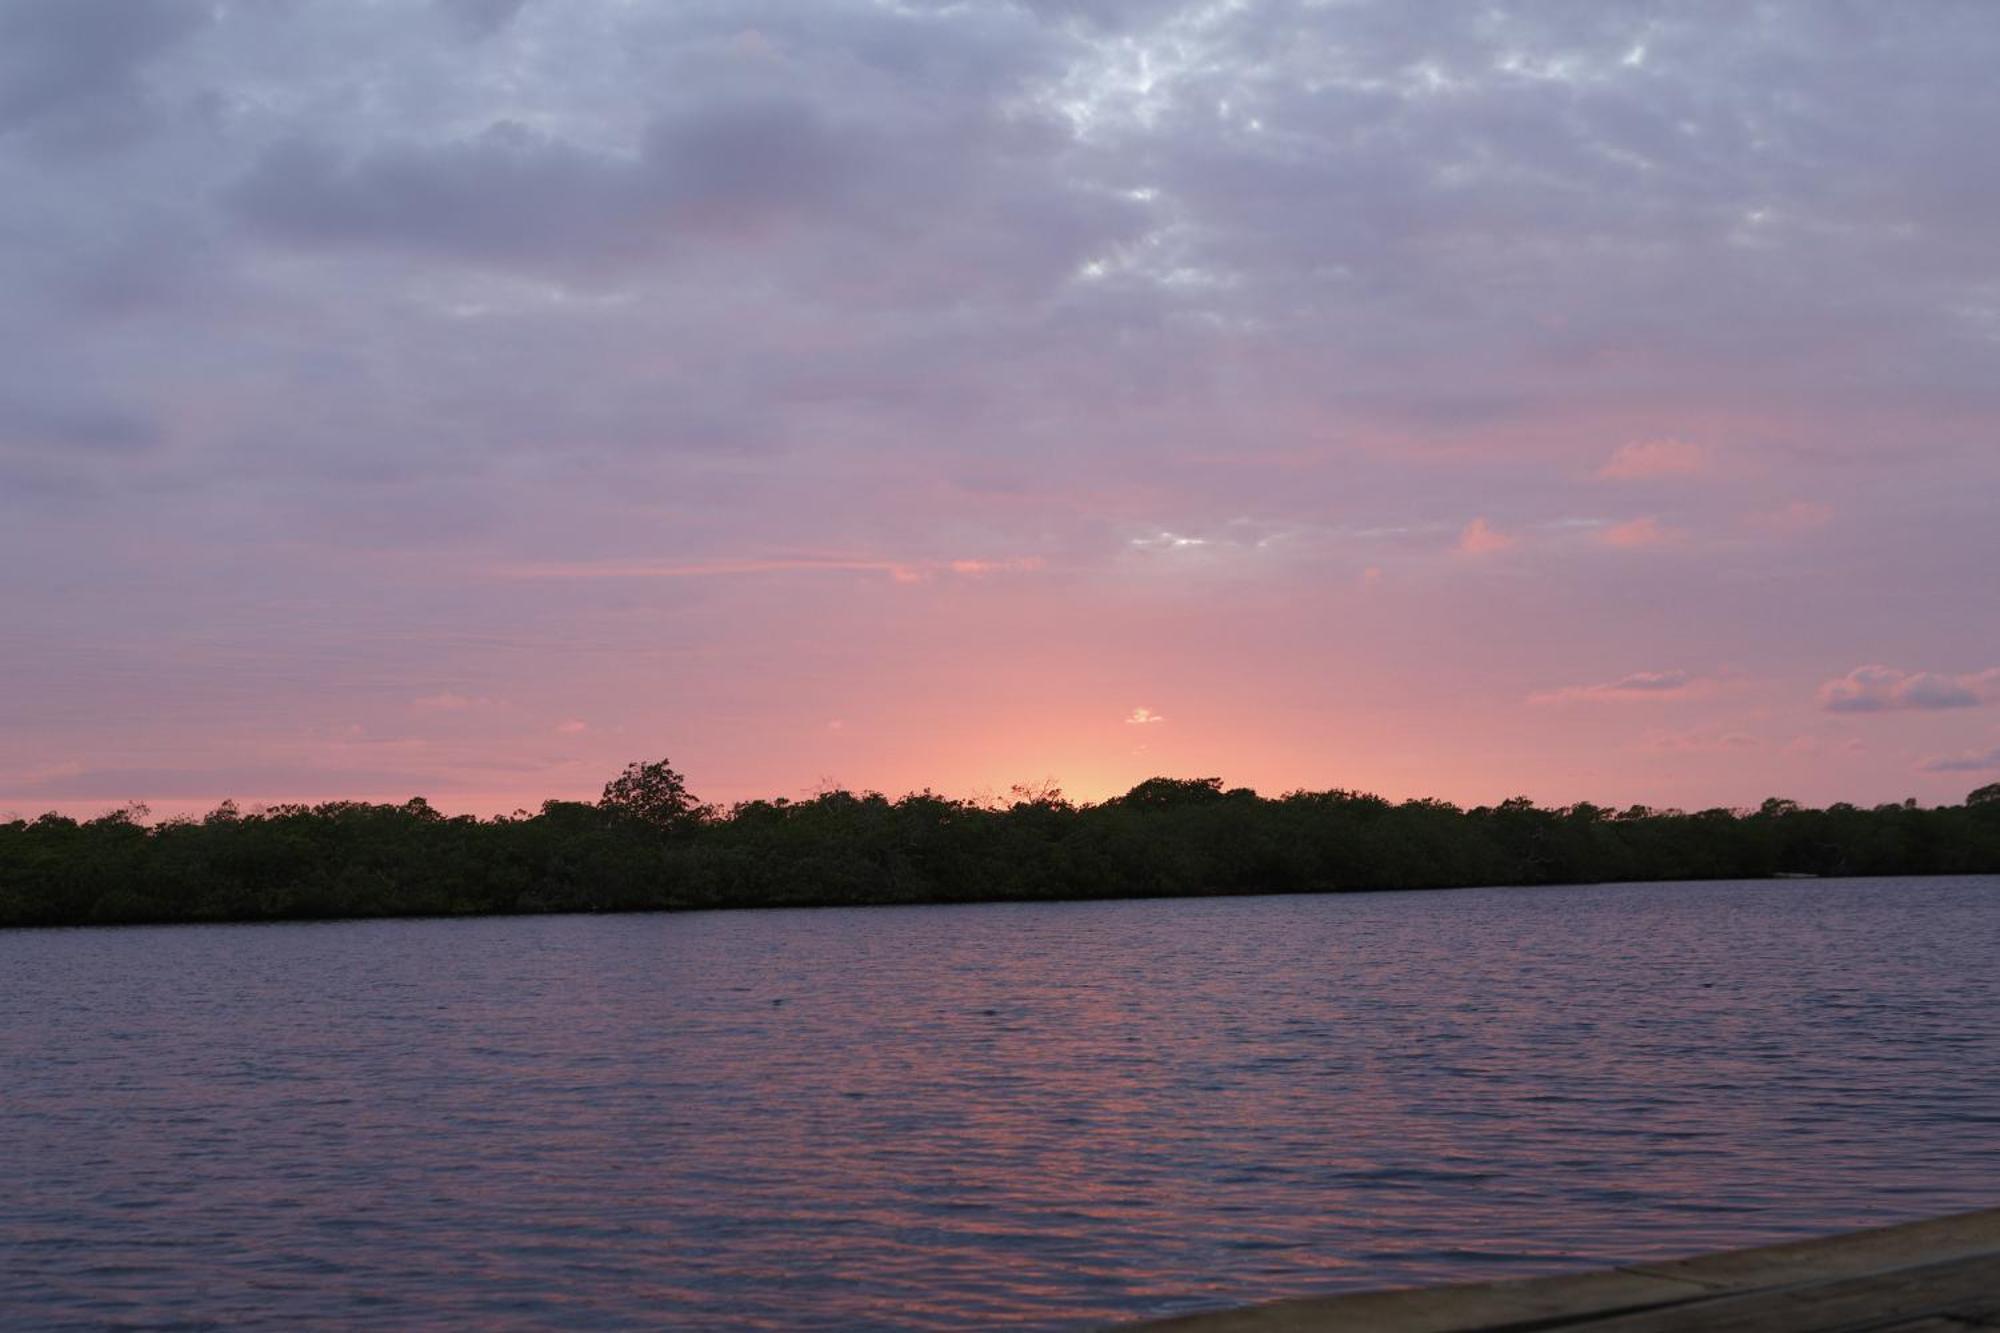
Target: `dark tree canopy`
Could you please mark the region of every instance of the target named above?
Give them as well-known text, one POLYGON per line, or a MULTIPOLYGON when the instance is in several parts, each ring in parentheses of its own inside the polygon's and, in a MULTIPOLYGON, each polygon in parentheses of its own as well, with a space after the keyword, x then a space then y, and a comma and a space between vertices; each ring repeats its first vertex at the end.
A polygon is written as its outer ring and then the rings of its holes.
POLYGON ((744 801, 722 814, 696 801, 681 775, 662 761, 629 766, 594 803, 558 800, 496 819, 444 815, 421 799, 379 805, 350 801, 240 809, 227 802, 205 817, 151 822, 141 806, 82 821, 58 814, 0 823, 0 926, 1133 897, 1764 877, 2000 873, 2000 783, 1978 789, 1962 806, 1805 807, 1777 797, 1747 811, 1539 806, 1524 796, 1470 809, 1431 799, 1391 800, 1354 790, 1295 791, 1270 800, 1212 778, 1154 778, 1103 804, 1071 803, 1051 781, 1014 790, 1011 802, 968 802, 926 791, 892 799, 876 792, 823 791, 807 800, 744 801))
POLYGON ((1118 800, 1123 805, 1142 808, 1168 808, 1180 805, 1205 803, 1223 798, 1222 779, 1217 777, 1182 779, 1155 777, 1139 783, 1118 800))

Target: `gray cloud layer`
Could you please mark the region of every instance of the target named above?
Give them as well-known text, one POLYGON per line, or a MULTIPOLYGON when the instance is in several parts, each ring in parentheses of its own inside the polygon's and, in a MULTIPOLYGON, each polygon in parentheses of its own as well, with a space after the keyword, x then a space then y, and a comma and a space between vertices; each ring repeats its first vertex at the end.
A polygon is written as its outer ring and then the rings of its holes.
MULTIPOLYGON (((1922 24, 1870 6, 1768 7, 1699 15, 1649 6, 1089 6, 679 5, 666 8, 516 4, 218 6, 10 0, 0 122, 9 127, 10 372, 0 402, 34 399, 49 383, 118 387, 103 416, 149 410, 199 469, 217 442, 169 387, 224 363, 240 388, 231 415, 273 466, 342 446, 270 425, 301 406, 384 395, 377 336, 394 327, 396 361, 468 401, 464 429, 504 440, 528 425, 503 392, 483 423, 464 350, 491 380, 577 386, 538 432, 542 444, 585 415, 590 437, 786 436, 803 415, 823 437, 830 401, 888 414, 836 428, 972 427, 966 453, 1038 445, 1020 418, 1063 416, 1113 454, 1127 443, 1090 416, 1130 395, 1199 431, 1252 406, 1254 430, 1298 430, 1298 413, 1323 414, 1339 433, 1456 438, 1530 428, 1551 410, 1665 416, 1690 375, 1752 412, 1827 403, 1993 408, 1992 348, 2000 302, 1984 259, 1997 191, 1981 136, 2000 118, 1991 79, 1992 26, 1979 5, 1928 4, 1922 24), (661 421, 633 352, 668 365, 730 363, 688 371, 687 422, 661 421)), ((399 454, 418 467, 437 434, 390 391, 399 454)), ((16 418, 5 429, 14 456, 58 451, 60 438, 16 418)))

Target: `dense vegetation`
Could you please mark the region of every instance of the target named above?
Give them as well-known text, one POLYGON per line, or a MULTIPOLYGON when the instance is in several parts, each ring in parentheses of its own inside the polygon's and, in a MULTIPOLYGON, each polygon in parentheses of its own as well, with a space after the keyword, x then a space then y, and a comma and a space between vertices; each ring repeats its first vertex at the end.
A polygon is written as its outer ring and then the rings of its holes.
POLYGON ((55 814, 0 825, 0 925, 239 920, 1295 892, 1660 879, 2000 872, 2000 783, 1979 789, 1962 806, 1807 809, 1775 799, 1752 811, 1540 808, 1524 798, 1469 810, 1434 800, 1391 801, 1351 791, 1297 792, 1270 800, 1212 779, 1153 779, 1102 805, 1073 805, 1056 792, 1019 790, 1007 806, 971 804, 923 792, 898 799, 835 790, 806 801, 750 801, 723 812, 699 804, 667 764, 633 765, 594 804, 548 801, 539 812, 485 820, 443 816, 426 803, 283 805, 243 814, 228 802, 204 818, 148 824, 130 809, 82 822, 55 814))

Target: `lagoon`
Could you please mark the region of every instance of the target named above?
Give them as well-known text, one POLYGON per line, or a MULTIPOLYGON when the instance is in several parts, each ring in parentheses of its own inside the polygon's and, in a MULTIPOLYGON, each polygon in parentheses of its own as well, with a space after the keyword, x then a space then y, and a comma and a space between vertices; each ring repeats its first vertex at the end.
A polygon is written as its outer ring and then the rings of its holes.
POLYGON ((2000 1183, 2000 877, 1665 884, 1095 902, 0 932, 0 1308, 9 1326, 188 1323, 262 1327, 1070 1328, 1295 1294, 1553 1272, 1829 1232, 1993 1204, 2000 1183))

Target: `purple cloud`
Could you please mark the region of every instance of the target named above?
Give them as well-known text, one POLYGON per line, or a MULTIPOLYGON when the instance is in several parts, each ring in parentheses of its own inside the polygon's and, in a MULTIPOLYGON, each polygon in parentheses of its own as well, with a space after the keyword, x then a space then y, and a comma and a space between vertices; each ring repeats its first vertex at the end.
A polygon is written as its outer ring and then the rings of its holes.
POLYGON ((1937 773, 1954 773, 2000 771, 2000 745, 1983 752, 1967 752, 1956 755, 1934 758, 1920 765, 1922 771, 1937 773))
POLYGON ((1635 701, 1679 699, 1711 691, 1719 683, 1711 678, 1696 676, 1684 670, 1632 673, 1608 682, 1565 687, 1531 696, 1530 702, 1546 703, 1576 700, 1597 701, 1635 701))
POLYGON ((450 18, 474 37, 488 37, 505 27, 525 6, 528 0, 436 0, 438 7, 450 18))
POLYGON ((1909 672, 1879 664, 1855 668, 1844 676, 1823 683, 1817 695, 1821 708, 1837 712, 1878 712, 1902 710, 1935 710, 1976 707, 2000 697, 2000 668, 1959 676, 1948 676, 1931 672, 1909 672))

